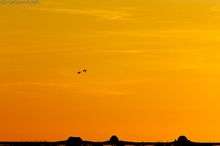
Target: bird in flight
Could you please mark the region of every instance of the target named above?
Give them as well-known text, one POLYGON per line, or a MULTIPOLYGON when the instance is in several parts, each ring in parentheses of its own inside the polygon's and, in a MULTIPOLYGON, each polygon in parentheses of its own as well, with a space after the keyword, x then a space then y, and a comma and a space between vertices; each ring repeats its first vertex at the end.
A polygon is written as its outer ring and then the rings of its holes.
MULTIPOLYGON (((87 70, 85 68, 82 72, 85 72, 86 74, 87 70)), ((81 72, 82 71, 78 71, 77 74, 81 74, 81 72)))

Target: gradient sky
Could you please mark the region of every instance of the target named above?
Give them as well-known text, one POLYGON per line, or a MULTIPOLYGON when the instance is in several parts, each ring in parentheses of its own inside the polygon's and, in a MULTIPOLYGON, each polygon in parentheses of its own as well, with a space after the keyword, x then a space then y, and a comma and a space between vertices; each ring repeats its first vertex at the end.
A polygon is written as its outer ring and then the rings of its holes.
POLYGON ((0 141, 9 140, 43 140, 52 141, 66 139, 70 136, 79 136, 85 140, 101 141, 109 139, 114 134, 123 140, 144 141, 171 141, 182 135, 193 141, 220 141, 220 89, 220 2, 216 0, 90 0, 39 0, 40 5, 0 5, 0 122, 0 141), (76 72, 87 68, 87 72, 77 76, 76 72))

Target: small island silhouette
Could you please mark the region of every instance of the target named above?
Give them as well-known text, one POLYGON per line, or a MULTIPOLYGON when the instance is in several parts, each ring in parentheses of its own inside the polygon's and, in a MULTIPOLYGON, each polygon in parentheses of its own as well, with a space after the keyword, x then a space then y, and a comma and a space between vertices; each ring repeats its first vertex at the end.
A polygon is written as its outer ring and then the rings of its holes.
POLYGON ((187 139, 186 136, 179 136, 178 139, 170 142, 136 142, 119 140, 119 139, 116 135, 112 135, 109 140, 101 142, 87 141, 82 140, 80 137, 73 137, 71 136, 66 140, 54 142, 0 142, 0 146, 220 146, 220 143, 208 143, 193 142, 187 139))

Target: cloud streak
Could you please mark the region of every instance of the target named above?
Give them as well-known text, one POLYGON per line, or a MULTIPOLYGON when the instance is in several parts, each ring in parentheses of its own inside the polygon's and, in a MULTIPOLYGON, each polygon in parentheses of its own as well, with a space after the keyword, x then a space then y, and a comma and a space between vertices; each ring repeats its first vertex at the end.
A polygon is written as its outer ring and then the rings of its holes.
POLYGON ((58 9, 54 8, 50 9, 45 8, 47 9, 40 9, 42 10, 54 13, 62 13, 78 15, 84 15, 96 17, 98 19, 116 20, 120 19, 121 20, 125 20, 130 18, 127 17, 132 16, 132 14, 127 12, 114 10, 97 9, 58 9))
POLYGON ((134 54, 138 54, 143 52, 139 50, 95 50, 96 52, 107 53, 121 53, 134 54))
POLYGON ((0 86, 38 86, 47 87, 51 87, 66 88, 71 88, 66 84, 52 83, 38 82, 16 82, 18 83, 15 82, 13 83, 1 83, 0 86))

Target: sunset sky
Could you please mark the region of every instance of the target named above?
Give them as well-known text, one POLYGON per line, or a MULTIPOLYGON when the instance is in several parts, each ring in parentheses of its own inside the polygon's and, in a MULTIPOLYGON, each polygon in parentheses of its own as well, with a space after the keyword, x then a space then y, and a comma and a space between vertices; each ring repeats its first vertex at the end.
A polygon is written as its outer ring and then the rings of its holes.
POLYGON ((39 0, 39 5, 20 5, 0 4, 0 141, 51 141, 64 140, 71 136, 79 136, 84 140, 103 141, 109 139, 111 135, 117 135, 120 140, 143 141, 172 141, 182 135, 193 141, 214 142, 220 142, 220 31, 220 0, 61 0, 39 0), (87 73, 75 74, 83 69, 87 69, 87 73))

